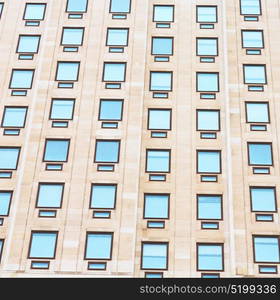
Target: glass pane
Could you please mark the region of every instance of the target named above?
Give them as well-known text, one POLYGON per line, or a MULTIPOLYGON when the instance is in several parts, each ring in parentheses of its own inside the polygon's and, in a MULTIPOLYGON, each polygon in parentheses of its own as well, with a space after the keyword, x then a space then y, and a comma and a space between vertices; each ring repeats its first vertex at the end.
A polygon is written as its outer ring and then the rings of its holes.
POLYGON ((109 162, 116 163, 118 162, 119 154, 119 148, 120 144, 119 141, 97 141, 96 148, 95 161, 98 162, 109 162))
POLYGON ((275 189, 273 188, 251 188, 252 212, 253 211, 274 211, 276 210, 276 206, 275 199, 276 199, 275 194, 275 189))
POLYGON ((157 55, 172 55, 173 51, 173 39, 171 38, 153 38, 152 41, 152 54, 157 55))
POLYGON ((218 245, 199 245, 198 248, 198 269, 201 270, 222 270, 223 268, 222 246, 218 245))
POLYGON ((0 216, 7 216, 9 212, 10 203, 12 195, 12 192, 0 192, 0 216))
POLYGON ((168 212, 169 196, 167 195, 145 195, 145 206, 144 217, 147 218, 168 218, 168 212))
POLYGON ((249 84, 252 83, 265 84, 266 82, 266 77, 265 66, 259 65, 245 65, 244 68, 245 83, 249 84))
POLYGON ((153 130, 153 129, 170 130, 171 128, 171 110, 154 110, 150 109, 149 112, 149 122, 148 129, 153 130))
POLYGON ((166 269, 167 267, 167 244, 150 244, 146 243, 148 244, 143 244, 142 263, 142 268, 147 269, 166 269))
POLYGON ((217 39, 208 39, 204 38, 202 39, 197 39, 197 55, 202 56, 214 56, 218 55, 217 46, 217 39))
POLYGON ((67 160, 67 157, 69 145, 69 141, 67 140, 49 140, 47 141, 46 142, 46 146, 44 159, 45 161, 64 162, 67 160))
POLYGON ((0 148, 0 169, 14 170, 17 168, 17 164, 20 148, 0 148))
POLYGON ((3 248, 4 240, 0 240, 0 259, 1 257, 3 248))
POLYGON ((249 144, 249 163, 252 165, 272 165, 272 158, 271 145, 269 144, 249 144))
POLYGON ((198 199, 198 219, 215 219, 220 220, 222 217, 222 200, 221 196, 199 196, 198 199))
POLYGON ((198 128, 196 129, 201 130, 219 130, 219 111, 215 111, 207 110, 204 111, 200 110, 197 115, 198 117, 197 124, 198 128))
POLYGON ((157 22, 173 22, 174 8, 173 6, 155 5, 154 8, 154 21, 157 22))
POLYGON ((112 234, 88 234, 87 239, 86 258, 89 259, 110 259, 111 255, 112 234))
POLYGON ((111 3, 110 12, 115 13, 113 12, 124 13, 128 13, 130 10, 130 0, 111 0, 111 3))
POLYGON ((220 173, 220 152, 203 151, 199 151, 198 154, 198 172, 201 173, 220 173))
POLYGON ((55 255, 55 250, 57 235, 57 233, 47 233, 40 232, 36 233, 32 233, 32 241, 30 249, 29 257, 34 258, 53 258, 55 255))
POLYGON ((69 62, 59 62, 57 71, 56 80, 69 81, 76 81, 78 77, 79 65, 79 63, 69 62))
POLYGON ((170 72, 151 72, 151 75, 150 90, 161 91, 159 90, 167 91, 171 91, 172 77, 172 73, 170 72))
POLYGON ((254 123, 261 122, 268 123, 269 121, 269 113, 268 104, 266 103, 246 103, 247 118, 247 122, 251 122, 254 123))
POLYGON ((13 70, 12 75, 12 79, 10 84, 10 88, 27 88, 27 89, 31 88, 33 76, 34 71, 32 70, 13 70))
POLYGON ((216 9, 216 7, 214 6, 198 6, 197 9, 197 22, 217 22, 216 9))
POLYGON ((38 198, 37 207, 48 207, 59 208, 61 205, 63 189, 64 185, 62 184, 40 184, 39 187, 39 191, 38 198))
POLYGON ((44 4, 33 4, 29 3, 26 5, 25 16, 24 14, 24 19, 29 20, 43 20, 44 18, 45 9, 46 5, 44 4))
POLYGON ((10 107, 6 107, 4 112, 4 116, 2 126, 5 127, 24 127, 25 120, 27 109, 28 108, 22 108, 14 107, 16 108, 10 107))
POLYGON ((278 237, 254 237, 255 258, 256 263, 257 262, 273 262, 277 263, 280 262, 279 253, 279 241, 278 237))
POLYGON ((169 172, 169 160, 170 152, 168 151, 157 151, 149 150, 147 153, 147 171, 150 172, 169 172))
POLYGON ((81 45, 82 43, 84 29, 82 28, 64 28, 63 31, 62 45, 81 45))
POLYGON ((244 48, 263 48, 263 40, 262 31, 242 31, 242 35, 243 45, 244 48))
POLYGON ((19 39, 18 49, 17 52, 22 53, 37 53, 39 44, 40 37, 38 36, 20 36, 19 39))
POLYGON ((107 36, 107 45, 110 46, 126 46, 128 41, 128 29, 108 29, 107 36))
POLYGON ((260 1, 258 0, 241 0, 241 14, 244 15, 259 15, 261 14, 260 1))
POLYGON ((89 0, 68 0, 67 7, 67 12, 85 12, 87 9, 87 1, 89 0))
POLYGON ((117 185, 94 185, 92 186, 91 203, 91 208, 102 208, 113 209, 115 206, 115 201, 117 185))
POLYGON ((214 73, 197 73, 197 90, 200 92, 216 92, 219 90, 218 85, 218 74, 214 73))
POLYGON ((120 82, 125 81, 125 74, 126 64, 124 63, 105 63, 104 65, 104 69, 103 80, 106 81, 111 81, 120 82))
POLYGON ((74 106, 74 100, 53 100, 52 103, 51 115, 51 119, 57 119, 68 120, 72 119, 74 106))
POLYGON ((122 118, 122 112, 123 102, 119 100, 101 100, 100 103, 100 110, 99 119, 102 120, 121 120, 122 118))

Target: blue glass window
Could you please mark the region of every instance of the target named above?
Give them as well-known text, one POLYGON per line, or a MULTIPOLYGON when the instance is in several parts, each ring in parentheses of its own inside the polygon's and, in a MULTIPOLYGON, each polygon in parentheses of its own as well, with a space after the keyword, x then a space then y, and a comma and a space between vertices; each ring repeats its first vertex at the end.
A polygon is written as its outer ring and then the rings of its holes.
POLYGON ((69 12, 77 12, 81 13, 82 12, 86 12, 87 8, 87 6, 88 0, 68 0, 67 5, 66 11, 69 12))
POLYGON ((114 140, 100 140, 96 141, 95 161, 99 163, 102 162, 107 163, 105 162, 116 163, 119 161, 119 157, 120 141, 114 140))
POLYGON ((146 169, 147 172, 169 172, 170 170, 170 151, 168 150, 147 150, 147 154, 146 169))
POLYGON ((171 110, 169 109, 149 109, 148 114, 148 129, 151 130, 170 130, 171 128, 171 110))
POLYGON ((257 236, 253 237, 255 256, 255 260, 256 262, 273 263, 279 263, 280 261, 279 237, 271 236, 257 236))
POLYGON ((152 54, 155 55, 173 55, 173 38, 165 37, 153 37, 152 40, 152 54))
POLYGON ((73 115, 74 109, 75 100, 71 99, 53 99, 52 102, 51 110, 50 119, 61 120, 69 120, 73 119, 73 115))
POLYGON ((2 121, 2 127, 13 127, 22 128, 25 126, 25 122, 27 110, 27 107, 5 107, 4 113, 2 121))
POLYGON ((174 20, 174 6, 172 5, 154 5, 154 10, 153 21, 156 22, 173 22, 174 20))
POLYGON ((168 244, 166 243, 143 243, 142 246, 142 269, 167 269, 167 264, 168 244))
POLYGON ((218 54, 218 39, 216 38, 197 38, 197 55, 200 56, 217 56, 218 54))
POLYGON ((0 18, 1 16, 3 11, 4 3, 0 3, 0 18))
POLYGON ((59 81, 76 81, 78 80, 78 76, 80 64, 79 62, 58 62, 57 69, 56 80, 59 81))
POLYGON ((67 161, 69 148, 70 140, 53 140, 50 139, 46 140, 46 141, 44 157, 44 161, 59 162, 65 162, 67 161))
POLYGON ((112 246, 113 238, 113 234, 111 233, 87 233, 86 250, 85 259, 111 259, 112 246))
POLYGON ((197 6, 197 22, 200 23, 216 23, 217 21, 217 7, 215 6, 197 6))
POLYGON ((37 203, 36 207, 51 208, 60 208, 63 196, 64 184, 62 183, 40 183, 39 186, 38 194, 37 199, 37 203))
POLYGON ((243 66, 244 70, 244 82, 247 84, 266 84, 266 69, 265 65, 245 65, 243 66))
POLYGON ((20 148, 18 147, 0 147, 0 169, 5 170, 16 170, 19 156, 20 152, 20 148))
POLYGON ((221 220, 222 218, 222 196, 218 195, 198 195, 198 219, 221 220))
POLYGON ((276 211, 276 197, 275 188, 273 187, 251 187, 250 189, 251 195, 251 199, 252 211, 257 212, 272 212, 276 211))
POLYGON ((220 173, 221 171, 221 162, 220 164, 221 158, 221 152, 219 151, 198 151, 197 154, 198 164, 197 162, 198 168, 198 173, 220 173))
POLYGON ((44 18, 46 6, 46 4, 32 3, 27 3, 25 8, 24 19, 25 20, 43 20, 44 18))
POLYGON ((126 63, 104 63, 103 77, 103 81, 121 82, 125 81, 125 75, 126 67, 126 63))
POLYGON ((91 196, 91 202, 90 207, 93 208, 113 209, 115 206, 117 189, 117 185, 111 184, 113 185, 105 184, 94 184, 92 185, 91 196))
POLYGON ((264 47, 263 38, 263 32, 260 30, 243 30, 242 33, 242 46, 245 48, 262 48, 264 47))
POLYGON ((128 34, 129 30, 125 28, 109 28, 107 31, 107 40, 106 45, 109 46, 127 46, 128 44, 128 34))
POLYGON ((217 73, 197 73, 197 91, 200 92, 218 92, 219 90, 219 74, 217 73))
POLYGON ((246 104, 246 108, 247 122, 252 123, 269 123, 269 107, 268 103, 248 102, 246 104))
POLYGON ((210 271, 214 270, 217 271, 222 271, 223 269, 223 247, 222 245, 210 244, 198 244, 198 249, 197 247, 198 255, 198 270, 203 271, 207 270, 210 271))
POLYGON ((169 213, 169 195, 159 194, 146 194, 144 200, 145 201, 144 208, 144 218, 151 218, 168 219, 169 213))
POLYGON ((109 120, 120 121, 122 118, 123 105, 123 101, 121 100, 112 100, 102 99, 100 101, 99 120, 109 120))
POLYGON ((32 83, 34 74, 34 70, 24 70, 14 69, 12 72, 10 84, 10 88, 13 89, 13 88, 18 89, 29 89, 32 87, 32 83))
POLYGON ((61 44, 64 45, 82 45, 83 42, 84 28, 63 28, 62 39, 61 44))
POLYGON ((110 8, 110 12, 113 13, 129 13, 130 11, 131 0, 111 0, 110 8))
POLYGON ((12 197, 12 192, 10 191, 0 191, 0 216, 8 216, 9 214, 10 205, 12 197))
POLYGON ((151 72, 150 75, 150 90, 153 91, 171 91, 172 89, 172 72, 151 72))
POLYGON ((32 232, 31 239, 31 241, 29 253, 29 258, 54 258, 55 256, 57 237, 58 233, 56 232, 32 232))
POLYGON ((261 7, 260 0, 242 0, 240 1, 241 9, 241 14, 244 15, 260 15, 261 13, 261 7))
POLYGON ((201 130, 216 131, 220 130, 220 111, 216 110, 197 110, 197 130, 201 130))
POLYGON ((38 35, 20 35, 19 38, 17 49, 17 53, 37 53, 38 51, 40 39, 40 36, 38 35))
POLYGON ((0 239, 0 260, 2 255, 3 250, 4 240, 2 239, 0 239))
POLYGON ((248 144, 249 150, 249 164, 252 165, 272 165, 272 146, 271 144, 259 143, 253 144, 255 143, 250 143, 248 144))

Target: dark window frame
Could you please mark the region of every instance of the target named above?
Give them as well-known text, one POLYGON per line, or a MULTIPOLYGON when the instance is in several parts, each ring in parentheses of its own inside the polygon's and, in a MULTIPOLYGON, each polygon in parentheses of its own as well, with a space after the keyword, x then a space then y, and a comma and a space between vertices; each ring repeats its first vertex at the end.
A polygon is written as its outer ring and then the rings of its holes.
POLYGON ((260 10, 260 14, 248 14, 250 15, 246 14, 242 14, 242 0, 239 0, 240 14, 242 16, 261 16, 262 14, 262 5, 261 0, 257 0, 259 1, 260 10))
POLYGON ((278 201, 277 198, 276 186, 249 186, 250 198, 250 204, 251 212, 254 213, 277 213, 278 209, 277 202, 278 201), (253 203, 252 190, 255 189, 273 189, 274 191, 274 196, 275 210, 271 211, 253 210, 253 203))
POLYGON ((220 91, 220 72, 211 72, 207 71, 203 72, 199 71, 200 72, 196 72, 196 92, 203 93, 219 93, 220 91), (217 76, 217 90, 215 91, 208 91, 202 90, 204 91, 199 90, 198 83, 199 74, 216 74, 217 76))
POLYGON ((196 268, 197 272, 224 272, 225 270, 225 256, 224 247, 224 243, 218 243, 210 242, 212 243, 197 242, 196 245, 196 268), (215 269, 210 270, 208 269, 202 269, 204 270, 199 269, 199 246, 210 246, 208 245, 217 246, 221 246, 222 250, 222 269, 219 270, 215 269))
POLYGON ((69 26, 66 26, 62 27, 61 37, 60 44, 62 46, 67 46, 65 47, 72 46, 83 46, 84 39, 85 33, 85 27, 77 27, 69 26), (64 30, 67 29, 80 29, 84 30, 82 32, 82 36, 81 43, 79 44, 63 44, 64 30))
POLYGON ((196 201, 197 205, 196 214, 196 219, 200 221, 207 221, 209 220, 210 222, 206 222, 208 223, 212 223, 211 222, 212 221, 223 221, 224 219, 224 199, 223 194, 202 194, 200 193, 196 195, 196 201), (205 197, 220 197, 221 201, 220 210, 221 218, 219 219, 199 218, 199 198, 200 196, 205 197))
POLYGON ((200 109, 196 109, 196 131, 201 132, 220 132, 221 130, 221 110, 219 109, 208 109, 198 108, 200 109), (199 122, 198 123, 199 119, 198 117, 199 115, 200 110, 201 111, 205 111, 218 112, 218 128, 217 130, 209 129, 200 129, 198 128, 199 122))
POLYGON ((174 23, 175 17, 175 5, 165 4, 167 5, 163 4, 154 4, 153 7, 153 14, 152 18, 153 22, 162 23, 174 23), (172 21, 156 21, 155 18, 155 7, 158 6, 171 7, 173 8, 172 21))
POLYGON ((111 164, 118 164, 120 161, 121 144, 121 139, 96 139, 95 142, 94 160, 94 163, 101 164, 106 164, 110 163, 111 164), (107 161, 106 162, 102 161, 98 161, 96 160, 97 146, 98 142, 118 142, 119 147, 118 148, 117 162, 107 161))
POLYGON ((256 261, 256 256, 255 239, 256 237, 265 238, 277 238, 278 242, 278 246, 279 256, 280 257, 280 236, 278 235, 274 235, 258 234, 254 234, 252 235, 253 253, 253 260, 255 264, 263 264, 261 263, 268 264, 275 264, 279 265, 280 263, 280 258, 279 261, 277 262, 268 262, 256 261))
POLYGON ((141 244, 141 256, 140 269, 143 270, 168 270, 169 264, 169 242, 158 242, 142 241, 141 244), (166 268, 155 269, 153 268, 143 268, 143 256, 144 244, 157 245, 166 245, 166 268))
POLYGON ((66 7, 65 8, 65 12, 68 13, 76 13, 80 14, 87 13, 88 7, 88 0, 87 0, 86 9, 85 11, 68 11, 68 8, 69 0, 67 0, 66 7))
POLYGON ((173 90, 173 71, 150 71, 149 86, 149 91, 152 92, 161 92, 165 93, 172 92, 173 90), (171 81, 170 84, 170 89, 166 90, 161 90, 163 89, 158 90, 156 89, 152 89, 152 73, 166 73, 171 74, 170 81, 171 81))
POLYGON ((196 5, 196 23, 201 24, 209 24, 216 23, 214 24, 218 23, 218 6, 216 5, 196 5), (211 21, 210 22, 208 21, 204 21, 202 22, 198 21, 198 15, 199 15, 198 13, 199 7, 215 7, 216 15, 216 20, 215 22, 211 21))
POLYGON ((196 173, 199 174, 222 174, 222 151, 220 150, 215 150, 201 149, 197 149, 196 152, 196 173), (218 152, 219 154, 219 161, 220 171, 218 172, 199 172, 198 168, 199 166, 198 153, 200 152, 218 152))
POLYGON ((42 160, 43 162, 52 163, 60 164, 62 163, 66 163, 68 162, 70 149, 71 143, 71 139, 69 138, 66 139, 62 138, 46 138, 45 141, 43 153, 43 160, 42 160), (47 143, 49 141, 68 141, 68 147, 66 156, 66 160, 64 161, 57 161, 45 160, 45 158, 47 143))
POLYGON ((4 169, 0 167, 0 171, 3 171, 8 170, 6 171, 15 170, 13 171, 17 170, 19 162, 21 151, 21 147, 15 146, 0 146, 0 149, 18 149, 19 151, 18 150, 18 155, 15 169, 4 169))
POLYGON ((123 14, 127 14, 131 13, 132 0, 129 0, 130 4, 129 2, 129 11, 127 12, 120 11, 116 11, 112 12, 112 0, 110 0, 109 11, 109 13, 115 14, 116 12, 116 14, 120 13, 123 14))
POLYGON ((1 123, 1 127, 4 128, 25 128, 28 111, 29 106, 28 108, 28 106, 12 106, 8 105, 10 106, 4 106, 4 107, 1 123), (25 118, 24 119, 23 126, 5 126, 3 125, 5 116, 5 113, 7 108, 26 108, 25 118))
POLYGON ((106 41, 105 46, 112 47, 127 47, 129 44, 129 34, 130 28, 128 27, 108 27, 106 33, 106 41), (125 45, 116 45, 110 44, 109 46, 108 42, 109 32, 111 30, 126 30, 127 34, 126 43, 125 45))
POLYGON ((149 219, 156 220, 169 220, 170 218, 170 201, 171 197, 170 193, 144 193, 143 210, 143 219, 146 220, 151 220, 149 219), (156 217, 145 217, 146 201, 146 196, 167 196, 168 198, 167 215, 167 217, 166 218, 156 217))
POLYGON ((146 151, 145 168, 145 173, 156 174, 170 174, 171 172, 171 149, 160 149, 156 148, 156 149, 147 148, 146 151), (148 153, 149 151, 166 152, 170 153, 169 154, 169 158, 168 171, 149 171, 147 170, 148 164, 148 153))
POLYGON ((29 2, 25 3, 25 6, 23 16, 23 20, 32 21, 41 21, 45 19, 46 11, 47 7, 47 3, 33 2, 29 2), (42 19, 27 19, 25 18, 26 10, 28 5, 44 5, 45 7, 44 6, 44 11, 42 19))
POLYGON ((263 49, 265 48, 264 33, 262 29, 242 29, 241 32, 241 39, 242 49, 263 49), (244 47, 244 43, 243 34, 245 32, 261 32, 262 38, 262 42, 263 46, 261 47, 244 47))
POLYGON ((7 214, 3 215, 4 214, 0 214, 0 217, 8 217, 10 213, 11 206, 14 192, 13 190, 0 190, 0 194, 3 193, 10 193, 10 197, 9 204, 7 211, 7 214))
POLYGON ((44 209, 49 209, 47 208, 54 209, 61 209, 63 204, 63 200, 65 187, 65 182, 40 182, 39 181, 37 190, 36 201, 35 208, 44 209), (43 206, 38 206, 39 201, 40 189, 42 185, 53 185, 62 186, 62 190, 60 200, 60 205, 59 207, 43 206))
POLYGON ((147 130, 154 130, 158 131, 156 130, 167 131, 172 131, 172 109, 170 108, 148 108, 147 126, 147 130), (169 111, 170 113, 169 129, 151 129, 150 126, 150 111, 169 111))
POLYGON ((20 34, 18 38, 18 40, 16 48, 16 53, 33 54, 38 54, 40 46, 41 39, 41 35, 37 34, 20 34), (39 37, 37 48, 36 52, 19 52, 19 46, 21 37, 39 37))
POLYGON ((119 122, 123 121, 124 104, 124 99, 117 99, 101 98, 99 101, 98 119, 98 121, 115 121, 115 122, 119 121, 119 122), (118 102, 117 101, 122 103, 121 117, 122 118, 117 120, 115 119, 102 119, 100 118, 101 110, 101 103, 107 101, 112 101, 110 102, 114 101, 118 102))
POLYGON ((127 64, 127 62, 119 61, 121 62, 111 61, 106 61, 103 63, 102 78, 102 82, 108 83, 115 82, 119 83, 124 82, 126 82, 127 64), (113 81, 109 81, 104 79, 105 73, 105 65, 107 64, 122 64, 124 65, 124 69, 123 80, 113 81))
POLYGON ((269 124, 271 123, 270 110, 270 105, 268 101, 267 102, 263 101, 259 102, 255 101, 245 101, 245 109, 246 123, 249 124, 253 124, 257 123, 264 124, 269 124), (248 115, 247 104, 265 104, 267 105, 268 117, 268 122, 249 122, 248 119, 248 115))
POLYGON ((75 107, 76 103, 76 99, 74 98, 52 98, 51 100, 51 104, 49 114, 49 120, 61 120, 72 121, 74 117, 75 107), (53 103, 55 101, 73 101, 73 107, 71 119, 67 119, 63 118, 65 119, 52 118, 51 115, 52 115, 53 103))
POLYGON ((9 84, 9 89, 18 90, 27 90, 25 89, 29 90, 32 89, 35 73, 35 69, 23 69, 13 68, 11 74, 9 84), (13 78, 14 71, 32 71, 32 77, 30 85, 30 87, 11 87, 12 82, 13 78))
POLYGON ((196 37, 196 56, 203 57, 218 57, 219 55, 219 38, 217 37, 196 37), (215 55, 202 55, 198 54, 198 41, 201 40, 210 40, 208 39, 213 40, 217 41, 216 42, 216 46, 217 54, 215 55))
POLYGON ((243 83, 247 85, 267 85, 268 83, 267 77, 267 73, 266 64, 244 64, 242 65, 243 71, 243 83), (256 82, 248 83, 246 81, 246 74, 245 70, 247 66, 258 67, 259 67, 263 66, 264 68, 265 81, 264 83, 260 83, 256 82))
POLYGON ((91 183, 90 195, 89 204, 89 209, 105 210, 109 210, 111 211, 116 209, 116 205, 118 192, 118 184, 114 183, 91 183), (114 204, 113 208, 96 207, 92 207, 93 193, 93 187, 95 186, 115 186, 114 204))
POLYGON ((174 54, 174 37, 172 36, 154 36, 154 34, 151 38, 151 55, 156 56, 173 56, 174 54), (153 51, 153 47, 154 39, 171 39, 172 43, 171 54, 154 54, 153 51))
POLYGON ((273 167, 274 166, 274 162, 273 147, 272 142, 247 142, 247 149, 248 165, 251 166, 264 166, 269 167, 269 166, 273 167), (270 145, 271 153, 271 164, 252 164, 250 161, 250 154, 249 145, 251 144, 255 145, 256 144, 266 145, 270 145))
POLYGON ((56 71, 55 76, 55 81, 62 82, 77 82, 79 79, 80 69, 81 65, 81 61, 57 61, 56 71), (70 79, 72 80, 59 79, 57 78, 58 74, 59 64, 61 63, 74 64, 78 64, 78 68, 76 78, 75 80, 70 79))

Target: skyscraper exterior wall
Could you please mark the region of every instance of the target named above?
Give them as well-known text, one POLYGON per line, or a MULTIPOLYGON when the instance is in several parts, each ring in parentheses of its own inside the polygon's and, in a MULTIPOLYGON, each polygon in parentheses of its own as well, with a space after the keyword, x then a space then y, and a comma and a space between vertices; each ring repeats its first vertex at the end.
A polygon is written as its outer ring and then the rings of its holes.
POLYGON ((6 0, 0 2, 0 119, 0 277, 274 277, 279 277, 280 250, 279 197, 280 189, 279 142, 280 122, 278 116, 280 109, 280 66, 279 62, 280 0, 41 0, 6 0))

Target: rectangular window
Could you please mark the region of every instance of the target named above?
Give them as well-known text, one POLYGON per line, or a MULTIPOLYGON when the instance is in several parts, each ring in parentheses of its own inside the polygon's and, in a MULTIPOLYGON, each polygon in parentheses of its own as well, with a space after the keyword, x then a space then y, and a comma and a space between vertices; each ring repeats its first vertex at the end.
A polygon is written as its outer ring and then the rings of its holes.
POLYGON ((96 142, 95 155, 95 162, 98 163, 117 163, 119 162, 120 142, 119 140, 97 140, 96 142))
POLYGON ((250 187, 251 206, 251 210, 254 212, 275 212, 277 211, 276 206, 276 191, 275 187, 250 187))
POLYGON ((117 185, 115 184, 93 184, 91 188, 91 195, 90 208, 99 209, 114 209, 115 207, 117 192, 117 185))
POLYGON ((277 236, 253 236, 254 255, 254 259, 256 263, 279 263, 280 261, 280 256, 279 237, 277 236))
POLYGON ((1 126, 5 128, 5 127, 12 128, 23 128, 25 127, 25 123, 27 111, 28 108, 26 107, 7 107, 7 105, 4 109, 3 117, 1 126))
POLYGON ((78 79, 79 74, 80 62, 58 62, 57 66, 56 77, 56 81, 77 81, 78 79))
POLYGON ((171 130, 171 109, 148 109, 148 129, 151 130, 171 130))
POLYGON ((223 254, 223 245, 221 244, 197 244, 197 267, 198 271, 223 271, 224 267, 223 254))
POLYGON ((200 131, 219 131, 220 129, 220 111, 218 110, 197 110, 197 130, 200 131))
POLYGON ((263 31, 261 30, 242 30, 242 47, 245 48, 264 48, 263 33, 263 31))
POLYGON ((144 218, 147 219, 149 218, 154 219, 168 219, 169 217, 169 200, 170 196, 167 194, 145 194, 144 197, 144 218))
POLYGON ((37 198, 36 207, 39 208, 61 208, 61 205, 63 197, 64 187, 64 183, 39 183, 37 198))
POLYGON ((85 259, 109 260, 112 259, 112 251, 113 237, 113 233, 89 232, 87 234, 86 242, 85 259))
POLYGON ((197 55, 200 56, 217 56, 218 54, 218 39, 216 38, 198 38, 196 39, 197 45, 197 55))
POLYGON ((108 28, 107 31, 107 35, 106 46, 128 46, 128 39, 129 29, 127 28, 108 28))
POLYGON ((197 198, 197 216, 198 220, 221 220, 222 218, 222 196, 220 195, 198 195, 197 198))
POLYGON ((103 81, 108 82, 106 81, 113 82, 124 82, 125 80, 126 67, 126 63, 111 63, 107 62, 109 63, 104 63, 103 76, 103 81))
POLYGON ((49 139, 48 140, 47 138, 45 145, 44 158, 44 162, 67 162, 68 158, 68 154, 69 150, 70 140, 49 139))
POLYGON ((269 106, 268 102, 247 102, 245 103, 246 107, 246 122, 251 123, 268 123, 270 122, 269 111, 269 106))
POLYGON ((244 83, 247 84, 265 84, 267 83, 266 70, 266 66, 264 65, 243 65, 244 79, 244 83))
POLYGON ((58 232, 49 232, 45 231, 37 232, 33 231, 31 234, 31 238, 30 243, 28 258, 32 258, 53 259, 55 258, 56 246, 57 242, 58 232))
POLYGON ((272 150, 272 144, 270 143, 248 143, 248 155, 249 165, 265 165, 269 166, 273 165, 272 150))
POLYGON ((155 150, 147 150, 146 155, 146 172, 165 173, 169 173, 170 171, 170 157, 171 151, 169 150, 159 150, 153 149, 155 150))
POLYGON ((161 243, 143 242, 142 245, 142 254, 141 265, 141 269, 159 269, 166 270, 168 267, 168 243, 161 243))
POLYGON ((10 206, 13 192, 11 191, 0 191, 0 216, 8 216, 9 214, 10 206))
POLYGON ((17 168, 20 152, 20 147, 0 147, 0 170, 16 170, 17 168))
POLYGON ((23 20, 43 20, 45 15, 46 5, 47 4, 41 3, 26 3, 23 20))
POLYGON ((15 69, 12 70, 12 72, 9 87, 11 89, 31 89, 34 75, 34 70, 15 69))
POLYGON ((120 121, 122 120, 123 108, 123 100, 103 99, 100 100, 99 115, 99 120, 106 121, 120 121))
POLYGON ((217 6, 197 6, 197 23, 217 23, 217 6))
POLYGON ((39 35, 20 35, 19 38, 16 53, 38 53, 39 45, 41 36, 39 35))
POLYGON ((0 239, 0 261, 1 263, 1 259, 3 250, 4 240, 2 239, 0 239))
POLYGON ((154 5, 153 10, 153 21, 156 22, 174 22, 174 6, 172 5, 154 5))
POLYGON ((113 13, 128 13, 130 12, 131 4, 131 0, 111 0, 110 7, 110 12, 113 13))
POLYGON ((260 0, 240 0, 241 15, 261 15, 261 5, 260 0))
POLYGON ((73 119, 75 100, 73 99, 52 99, 52 101, 50 113, 50 120, 71 120, 73 119))
POLYGON ((197 75, 197 91, 200 92, 218 92, 219 90, 219 73, 201 73, 199 72, 195 75, 197 75))
POLYGON ((151 72, 150 73, 150 91, 171 91, 172 89, 172 72, 159 72, 153 71, 151 72))
POLYGON ((202 151, 204 150, 198 150, 197 153, 197 172, 200 173, 221 173, 221 151, 216 151, 208 150, 202 151))
POLYGON ((88 11, 87 10, 88 0, 67 0, 67 3, 66 12, 76 12, 80 13, 88 11))
POLYGON ((78 28, 72 27, 64 27, 62 32, 61 45, 66 46, 78 46, 83 44, 84 28, 82 28, 76 27, 78 28))
POLYGON ((173 55, 173 37, 153 37, 152 40, 152 55, 173 55))

